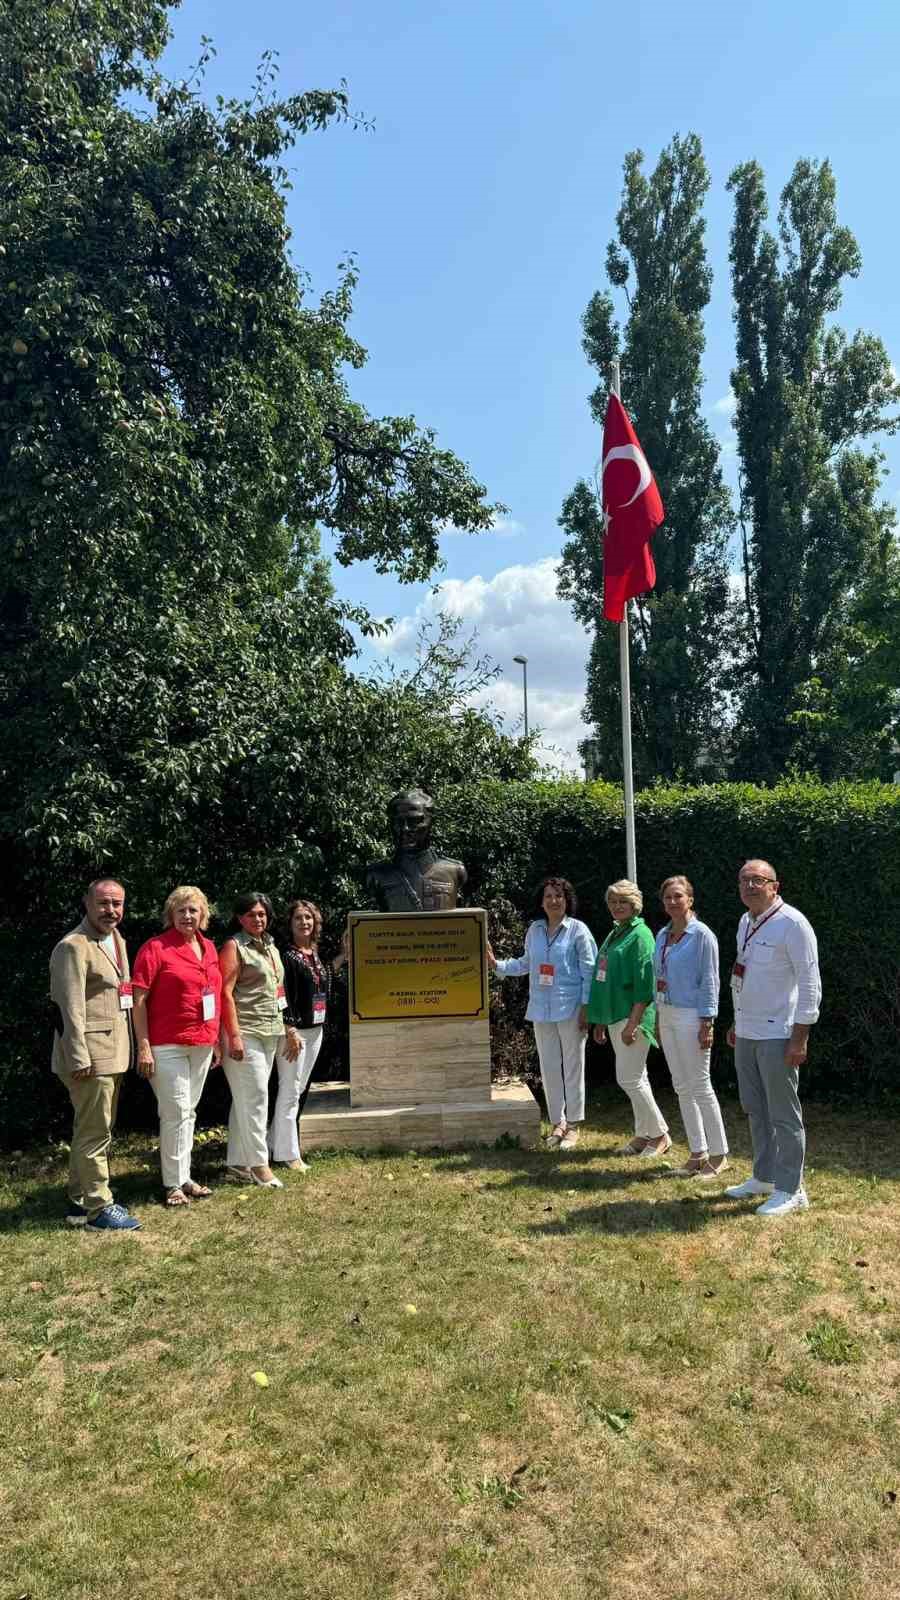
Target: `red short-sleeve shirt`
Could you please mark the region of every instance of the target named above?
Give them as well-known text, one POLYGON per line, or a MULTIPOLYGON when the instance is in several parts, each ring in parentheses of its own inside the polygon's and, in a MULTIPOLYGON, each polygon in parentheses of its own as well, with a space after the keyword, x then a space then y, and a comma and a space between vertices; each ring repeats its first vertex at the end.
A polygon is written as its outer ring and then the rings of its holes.
POLYGON ((149 1041, 151 1045, 214 1045, 218 1037, 221 1024, 221 998, 222 982, 217 952, 211 941, 198 933, 202 949, 202 961, 198 959, 188 943, 176 929, 168 929, 148 940, 139 950, 132 972, 133 986, 147 991, 147 1009, 149 1041), (212 1020, 203 1021, 203 993, 212 993, 216 1006, 212 1020))

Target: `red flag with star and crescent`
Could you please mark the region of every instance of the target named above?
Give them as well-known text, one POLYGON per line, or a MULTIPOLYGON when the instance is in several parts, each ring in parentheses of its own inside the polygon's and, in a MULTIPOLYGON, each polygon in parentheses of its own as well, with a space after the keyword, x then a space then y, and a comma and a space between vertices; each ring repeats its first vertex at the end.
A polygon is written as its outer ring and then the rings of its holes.
POLYGON ((604 548, 604 617, 615 622, 623 621, 627 600, 654 588, 656 572, 649 542, 655 530, 664 521, 664 508, 658 488, 628 415, 617 396, 611 393, 608 400, 603 433, 602 494, 605 527, 604 548))

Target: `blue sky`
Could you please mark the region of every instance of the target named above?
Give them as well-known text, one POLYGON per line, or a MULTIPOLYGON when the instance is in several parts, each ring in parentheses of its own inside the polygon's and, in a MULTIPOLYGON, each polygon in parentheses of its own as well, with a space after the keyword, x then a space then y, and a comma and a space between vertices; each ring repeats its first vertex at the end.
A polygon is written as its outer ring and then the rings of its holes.
MULTIPOLYGON (((270 0, 187 0, 173 15, 175 37, 166 60, 172 76, 184 75, 206 33, 217 45, 206 92, 238 95, 248 88, 263 50, 277 49, 283 93, 347 81, 353 106, 375 123, 372 132, 337 129, 303 140, 294 153, 290 207, 295 259, 311 274, 314 291, 328 288, 345 253, 355 252, 361 274, 352 332, 369 349, 369 366, 353 378, 353 391, 373 412, 412 414, 465 459, 510 516, 492 535, 446 537, 443 602, 479 629, 480 641, 505 670, 492 699, 511 724, 521 710, 520 676, 512 655, 528 655, 531 720, 545 725, 548 745, 571 753, 586 730, 579 719, 587 638, 554 596, 553 563, 560 550, 559 508, 577 478, 593 471, 600 445, 585 402, 594 380, 580 349, 580 318, 601 274, 619 200, 623 155, 639 146, 651 164, 674 132, 700 134, 713 181, 707 210, 713 289, 705 366, 710 423, 729 451, 727 397, 733 349, 727 255, 730 207, 724 184, 736 162, 756 157, 766 173, 772 210, 796 158, 829 158, 836 172, 840 219, 855 232, 863 254, 862 276, 848 287, 838 321, 878 332, 900 368, 900 312, 896 286, 896 176, 900 154, 900 9, 894 0, 862 0, 852 9, 831 0, 758 1, 741 9, 703 0, 632 0, 632 4, 379 0, 333 0, 328 8, 270 0)), ((391 650, 404 664, 420 617, 436 606, 427 586, 401 586, 362 567, 335 570, 338 591, 399 622, 391 650)), ((891 446, 890 496, 900 491, 900 449, 891 446)))

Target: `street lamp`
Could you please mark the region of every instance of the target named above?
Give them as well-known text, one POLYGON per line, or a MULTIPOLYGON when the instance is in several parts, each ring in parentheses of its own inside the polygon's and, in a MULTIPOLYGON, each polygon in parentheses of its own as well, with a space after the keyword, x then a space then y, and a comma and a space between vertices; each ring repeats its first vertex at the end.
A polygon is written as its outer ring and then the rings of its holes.
POLYGON ((527 658, 523 655, 515 655, 513 659, 515 663, 522 665, 523 675, 524 726, 524 736, 527 741, 529 732, 528 717, 527 669, 527 658))

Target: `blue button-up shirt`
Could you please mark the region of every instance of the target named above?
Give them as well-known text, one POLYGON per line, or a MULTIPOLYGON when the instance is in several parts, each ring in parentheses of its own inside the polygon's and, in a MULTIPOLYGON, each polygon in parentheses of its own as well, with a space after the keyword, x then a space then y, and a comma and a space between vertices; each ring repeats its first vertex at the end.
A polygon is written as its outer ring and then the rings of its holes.
POLYGON ((695 1009, 701 1017, 715 1017, 718 1011, 719 981, 718 946, 715 933, 707 926, 694 917, 688 923, 684 934, 677 943, 669 945, 664 966, 662 957, 671 924, 660 930, 655 942, 654 969, 656 976, 666 979, 668 989, 657 993, 657 1003, 695 1009))
POLYGON ((499 978, 529 975, 529 1001, 526 1017, 530 1021, 551 1022, 563 1021, 572 1017, 580 1005, 587 1004, 597 956, 597 946, 587 925, 566 915, 551 937, 545 919, 534 920, 527 930, 523 956, 497 961, 496 971, 499 978), (552 984, 540 985, 540 965, 553 966, 552 984))

